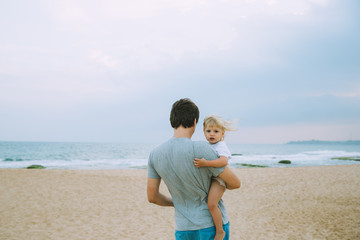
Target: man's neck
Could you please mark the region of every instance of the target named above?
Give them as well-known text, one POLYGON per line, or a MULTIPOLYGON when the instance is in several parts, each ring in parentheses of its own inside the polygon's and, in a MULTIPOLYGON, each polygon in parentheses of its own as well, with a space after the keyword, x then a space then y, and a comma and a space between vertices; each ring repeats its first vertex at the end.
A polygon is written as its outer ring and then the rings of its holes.
POLYGON ((195 126, 189 128, 185 128, 182 126, 181 126, 176 129, 174 129, 174 133, 173 137, 176 138, 186 138, 191 139, 192 136, 195 130, 195 126))

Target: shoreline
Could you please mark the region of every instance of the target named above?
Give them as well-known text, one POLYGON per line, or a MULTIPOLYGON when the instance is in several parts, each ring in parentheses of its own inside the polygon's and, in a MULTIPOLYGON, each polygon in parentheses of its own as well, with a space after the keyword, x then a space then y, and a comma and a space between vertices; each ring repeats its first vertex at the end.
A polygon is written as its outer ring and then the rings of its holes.
MULTIPOLYGON (((146 191, 147 171, 142 169, 86 170, 62 169, 47 169, 41 170, 2 168, 0 172, 0 239, 137 239, 174 239, 174 212, 172 208, 160 207, 147 202, 146 191)), ((239 190, 226 191, 223 198, 230 218, 230 239, 360 239, 360 188, 360 165, 334 165, 332 166, 286 167, 280 168, 233 168, 243 184, 239 190)), ((165 184, 161 184, 161 191, 168 194, 165 184)))
MULTIPOLYGON (((322 163, 314 164, 305 164, 301 165, 295 162, 295 163, 289 160, 276 160, 277 162, 276 164, 272 164, 268 165, 261 163, 230 163, 229 166, 232 169, 248 169, 265 168, 269 169, 276 168, 298 168, 315 167, 338 166, 345 166, 360 165, 360 156, 353 157, 335 157, 330 160, 338 163, 332 164, 326 164, 322 163)), ((65 170, 86 171, 111 171, 134 170, 147 170, 147 165, 143 165, 127 167, 122 167, 124 166, 118 167, 114 166, 102 167, 101 166, 95 167, 60 167, 48 166, 45 164, 37 163, 35 164, 29 164, 25 166, 17 167, 0 167, 0 170, 11 169, 26 169, 30 170, 34 169, 39 170, 62 170, 67 171, 65 170)))

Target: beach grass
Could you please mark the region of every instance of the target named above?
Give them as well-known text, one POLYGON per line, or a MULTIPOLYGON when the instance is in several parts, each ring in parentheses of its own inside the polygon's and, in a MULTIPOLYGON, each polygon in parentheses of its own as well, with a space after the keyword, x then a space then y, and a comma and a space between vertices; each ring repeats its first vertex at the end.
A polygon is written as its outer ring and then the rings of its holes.
POLYGON ((238 164, 240 163, 236 163, 235 165, 234 163, 234 167, 243 166, 243 167, 256 168, 264 168, 269 167, 264 165, 259 165, 244 163, 238 164))
POLYGON ((360 156, 355 156, 351 157, 335 157, 330 159, 337 160, 341 160, 356 161, 360 161, 360 156))
POLYGON ((41 165, 31 165, 26 168, 28 169, 44 169, 47 168, 41 165))

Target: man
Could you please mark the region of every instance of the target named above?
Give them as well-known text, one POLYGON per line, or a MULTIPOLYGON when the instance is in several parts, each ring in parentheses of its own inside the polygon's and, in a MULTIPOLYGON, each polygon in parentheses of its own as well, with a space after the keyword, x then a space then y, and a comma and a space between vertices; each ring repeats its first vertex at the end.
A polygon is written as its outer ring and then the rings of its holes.
MULTIPOLYGON (((240 181, 236 175, 227 167, 219 168, 197 168, 193 162, 195 158, 204 158, 208 160, 218 159, 217 155, 206 142, 192 142, 191 138, 195 130, 199 117, 199 111, 196 105, 189 99, 180 99, 173 104, 170 116, 170 121, 174 131, 173 138, 154 149, 150 154, 148 164, 148 172, 147 193, 149 202, 162 206, 175 206, 175 220, 176 224, 175 233, 176 239, 209 239, 213 240, 215 236, 215 227, 210 213, 207 206, 207 197, 211 182, 211 178, 217 176, 224 180, 228 189, 235 189, 240 187, 240 181), (167 185, 171 198, 165 196, 158 190, 162 179, 167 185)), ((225 239, 229 239, 229 219, 221 199, 219 205, 222 215, 225 234, 225 239)))

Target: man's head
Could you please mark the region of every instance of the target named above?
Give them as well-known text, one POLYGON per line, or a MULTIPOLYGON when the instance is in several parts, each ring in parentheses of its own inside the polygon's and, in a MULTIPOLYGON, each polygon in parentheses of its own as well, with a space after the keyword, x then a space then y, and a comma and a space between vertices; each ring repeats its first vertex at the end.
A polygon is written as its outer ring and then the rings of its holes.
POLYGON ((170 117, 171 126, 175 129, 176 129, 181 126, 185 128, 189 128, 193 126, 195 121, 198 122, 199 116, 199 110, 195 103, 193 103, 190 99, 186 98, 178 100, 174 103, 171 110, 170 117))

